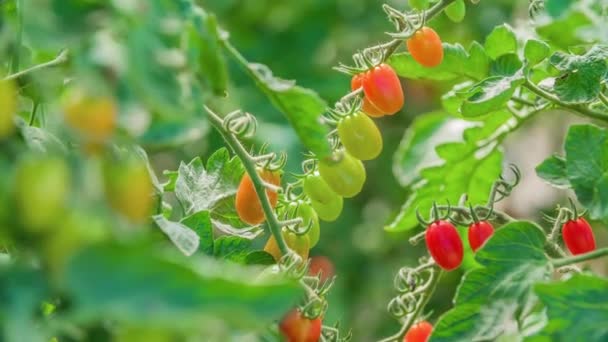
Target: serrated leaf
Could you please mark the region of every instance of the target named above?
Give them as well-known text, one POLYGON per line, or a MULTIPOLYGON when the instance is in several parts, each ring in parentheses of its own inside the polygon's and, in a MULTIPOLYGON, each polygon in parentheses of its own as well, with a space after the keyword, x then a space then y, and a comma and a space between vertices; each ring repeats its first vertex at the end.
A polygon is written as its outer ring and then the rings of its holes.
POLYGON ((593 102, 597 98, 601 89, 601 82, 605 76, 608 70, 608 66, 605 61, 608 56, 608 48, 604 46, 595 46, 583 56, 571 55, 561 52, 557 52, 551 56, 549 61, 555 68, 561 71, 560 76, 556 78, 554 86, 554 91, 563 102, 576 104, 593 102))
POLYGON ((506 103, 510 100, 517 88, 524 83, 525 79, 521 70, 512 76, 495 76, 487 78, 459 94, 463 101, 460 107, 460 113, 466 117, 472 117, 484 115, 502 109, 506 103))
MULTIPOLYGON (((463 193, 467 193, 472 203, 480 203, 485 201, 493 183, 501 173, 502 154, 497 148, 496 138, 500 135, 510 131, 514 123, 510 114, 506 112, 494 112, 483 120, 474 122, 475 126, 464 130, 462 139, 436 146, 436 153, 441 158, 442 163, 420 171, 421 179, 412 188, 412 193, 393 222, 384 229, 388 231, 398 232, 412 229, 418 225, 415 212, 417 207, 424 216, 428 213, 434 201, 441 202, 447 200, 456 204, 463 193)), ((393 166, 395 174, 399 174, 401 165, 397 164, 393 166)), ((394 161, 400 160, 401 156, 395 156, 394 161)))
POLYGON ((178 176, 175 182, 175 193, 177 198, 185 209, 186 214, 190 214, 205 210, 212 211, 224 200, 235 195, 239 183, 244 171, 241 161, 235 157, 231 158, 227 148, 221 148, 212 154, 209 158, 205 169, 201 159, 197 157, 187 164, 181 163, 178 170, 178 176))
POLYGON ((169 238, 182 253, 187 256, 191 256, 198 250, 200 242, 200 237, 191 229, 182 223, 170 221, 163 215, 156 215, 152 217, 157 225, 169 238))
POLYGON ((302 292, 301 288, 291 281, 274 282, 270 284, 253 284, 254 276, 249 269, 202 258, 195 263, 185 263, 182 258, 170 258, 161 253, 136 246, 122 246, 112 245, 86 249, 73 257, 67 267, 64 288, 72 294, 73 302, 72 312, 77 320, 83 322, 105 320, 110 316, 113 322, 137 326, 151 326, 167 329, 194 330, 199 331, 203 323, 220 322, 234 328, 260 329, 278 319, 295 304, 302 292))
POLYGON ((566 189, 571 187, 570 182, 568 179, 567 172, 566 160, 559 156, 555 155, 548 158, 542 163, 536 167, 536 172, 538 176, 546 181, 555 187, 560 188, 566 189))
POLYGON ((431 342, 458 341, 494 340, 509 326, 518 325, 518 315, 535 300, 531 289, 536 283, 550 279, 551 273, 550 263, 544 251, 545 234, 538 226, 530 222, 520 221, 509 223, 497 231, 476 254, 476 259, 482 267, 468 272, 463 278, 455 298, 455 307, 442 316, 434 329, 431 342))
POLYGON ((412 124, 408 127, 399 147, 394 156, 393 167, 394 175, 402 186, 407 186, 415 182, 420 176, 420 170, 443 163, 435 151, 435 147, 440 144, 452 141, 458 141, 462 136, 464 130, 476 124, 469 121, 453 118, 443 113, 437 112, 423 115, 416 118, 412 124))
POLYGON ((542 41, 535 39, 530 39, 526 41, 524 49, 524 56, 529 66, 534 66, 546 59, 549 55, 550 51, 550 46, 546 43, 542 41))
POLYGON ((462 77, 466 77, 474 79, 481 79, 486 76, 489 68, 489 60, 483 49, 478 43, 474 42, 470 47, 468 52, 459 44, 455 44, 443 43, 444 54, 444 58, 442 62, 439 66, 432 68, 424 67, 414 60, 409 53, 401 53, 392 55, 387 61, 401 77, 413 79, 450 80, 462 77))
POLYGON ((244 263, 248 255, 251 251, 251 240, 243 238, 236 236, 222 236, 215 240, 213 253, 215 257, 221 258, 235 262, 240 263, 244 263))
POLYGON ((548 323, 541 333, 542 340, 563 341, 574 341, 599 342, 608 340, 608 316, 608 280, 589 275, 577 274, 565 282, 550 284, 537 284, 534 289, 540 300, 547 308, 548 323))
POLYGON ((487 54, 490 58, 495 59, 503 55, 511 53, 517 53, 517 40, 514 32, 512 28, 507 24, 503 24, 494 28, 492 32, 487 36, 484 47, 487 54))
POLYGON ((200 240, 198 250, 199 250, 208 255, 213 255, 214 249, 214 242, 213 229, 209 212, 207 211, 202 211, 183 218, 181 221, 182 224, 192 229, 198 236, 200 240))

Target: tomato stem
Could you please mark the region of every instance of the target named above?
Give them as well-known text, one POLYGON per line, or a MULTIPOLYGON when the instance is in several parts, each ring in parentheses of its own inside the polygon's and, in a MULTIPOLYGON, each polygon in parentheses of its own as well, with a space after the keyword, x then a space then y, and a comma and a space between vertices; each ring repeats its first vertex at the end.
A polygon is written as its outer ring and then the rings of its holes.
POLYGON ((64 49, 52 60, 42 63, 35 65, 29 68, 9 75, 2 79, 4 81, 15 79, 21 77, 30 73, 41 69, 58 65, 63 63, 68 60, 68 50, 64 49))
POLYGON ((587 253, 574 256, 566 257, 552 260, 552 265, 556 268, 562 267, 574 264, 585 261, 590 260, 596 259, 604 256, 608 256, 608 247, 603 248, 595 250, 587 253))

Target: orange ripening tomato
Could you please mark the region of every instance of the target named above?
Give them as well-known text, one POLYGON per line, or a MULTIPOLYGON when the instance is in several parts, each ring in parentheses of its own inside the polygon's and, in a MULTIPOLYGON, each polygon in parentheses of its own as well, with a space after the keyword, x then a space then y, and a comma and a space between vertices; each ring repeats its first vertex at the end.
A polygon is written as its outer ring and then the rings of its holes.
MULTIPOLYGON (((237 213, 240 219, 247 224, 256 225, 261 223, 265 220, 265 216, 262 207, 261 203, 258 197, 253 183, 249 175, 246 172, 243 176, 238 188, 235 201, 235 205, 237 213)), ((264 170, 259 170, 258 173, 263 180, 268 183, 273 185, 280 186, 281 180, 280 173, 276 171, 264 170)), ((266 193, 269 198, 271 206, 274 208, 276 205, 278 200, 278 196, 277 192, 267 189, 266 188, 266 193)))
MULTIPOLYGON (((369 100, 368 98, 364 96, 363 99, 362 111, 368 115, 368 116, 376 118, 383 117, 385 114, 373 104, 369 100)), ((363 79, 365 78, 365 73, 361 73, 353 76, 351 83, 351 91, 354 91, 362 87, 363 83, 363 79)))
POLYGON ((424 27, 418 31, 410 38, 406 42, 409 52, 416 61, 423 66, 428 67, 435 67, 442 63, 444 54, 441 40, 438 34, 432 29, 428 27, 424 27))
POLYGON ((86 94, 80 89, 72 89, 66 93, 63 104, 64 117, 67 124, 85 141, 95 143, 100 143, 109 139, 114 132, 117 124, 117 109, 113 98, 94 95, 86 94))
POLYGON ((387 115, 393 115, 401 110, 404 104, 404 95, 400 81, 396 73, 390 65, 386 64, 380 64, 367 72, 364 76, 362 82, 365 96, 374 106, 387 115))
POLYGON ((404 337, 404 342, 427 342, 432 332, 433 326, 427 321, 422 321, 413 325, 408 331, 404 337))
POLYGON ((321 338, 322 324, 322 320, 320 317, 311 320, 305 317, 296 309, 294 309, 287 314, 282 320, 279 325, 279 329, 287 342, 317 342, 321 338))

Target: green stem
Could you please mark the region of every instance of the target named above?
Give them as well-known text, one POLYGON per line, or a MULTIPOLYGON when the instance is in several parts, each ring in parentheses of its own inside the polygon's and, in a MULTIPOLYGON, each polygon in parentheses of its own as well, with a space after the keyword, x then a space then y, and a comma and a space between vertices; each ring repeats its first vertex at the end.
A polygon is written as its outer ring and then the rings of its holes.
POLYGON ((34 123, 39 106, 39 102, 38 101, 34 101, 32 110, 29 121, 29 126, 32 126, 34 123))
POLYGON ((242 162, 254 185, 254 188, 262 206, 270 230, 276 241, 280 251, 284 255, 290 251, 281 233, 281 226, 274 212, 269 200, 263 180, 258 174, 255 163, 247 151, 235 135, 226 131, 223 126, 223 120, 215 113, 206 107, 209 119, 211 123, 222 136, 226 142, 232 149, 242 162))
MULTIPOLYGON (((504 224, 515 220, 514 218, 507 214, 503 212, 496 210, 492 210, 495 217, 492 221, 500 224, 504 224)), ((463 206, 450 206, 451 211, 466 217, 470 217, 470 208, 463 206)), ((489 209, 485 207, 478 206, 474 208, 477 212, 478 215, 483 216, 489 214, 489 209)), ((440 210, 444 211, 448 209, 448 206, 444 205, 440 205, 436 207, 440 210)))
POLYGON ((4 78, 3 81, 15 79, 44 68, 55 66, 63 63, 68 60, 68 50, 62 50, 53 60, 43 63, 35 65, 27 69, 9 75, 4 78))
POLYGON ((23 28, 23 0, 19 0, 16 2, 17 8, 17 28, 16 39, 15 44, 16 48, 14 52, 12 61, 10 67, 10 72, 13 73, 19 71, 20 61, 20 55, 22 42, 23 28))
POLYGON ((552 265, 557 268, 570 265, 589 260, 600 258, 598 257, 608 256, 608 247, 599 249, 583 254, 557 259, 552 260, 552 265))
POLYGON ((566 103, 562 101, 555 95, 539 87, 533 83, 527 78, 523 86, 532 92, 541 97, 553 103, 571 111, 576 114, 587 117, 603 121, 608 123, 608 114, 596 111, 593 110, 584 106, 566 103))

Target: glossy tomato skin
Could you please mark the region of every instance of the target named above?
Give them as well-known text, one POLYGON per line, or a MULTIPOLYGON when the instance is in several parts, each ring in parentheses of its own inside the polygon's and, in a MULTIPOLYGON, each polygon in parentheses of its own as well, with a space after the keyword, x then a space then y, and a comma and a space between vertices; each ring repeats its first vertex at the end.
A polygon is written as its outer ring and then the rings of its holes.
POLYGON ((404 337, 404 342, 427 342, 432 332, 433 326, 427 321, 422 321, 413 325, 408 331, 404 337))
POLYGON ((6 81, 0 81, 0 140, 7 137, 14 132, 15 127, 14 123, 14 119, 17 109, 17 90, 12 80, 8 80, 6 81))
POLYGON ((408 39, 406 44, 411 55, 418 63, 426 67, 435 67, 442 63, 444 54, 441 40, 438 34, 432 29, 428 27, 424 27, 416 32, 412 37, 408 39))
POLYGON ((320 317, 312 320, 303 317, 299 311, 294 309, 287 314, 282 320, 279 325, 279 329, 281 333, 285 338, 287 342, 318 342, 321 336, 322 321, 320 317))
POLYGON ((471 249, 475 252, 492 236, 494 232, 494 228, 489 222, 485 221, 481 221, 479 222, 473 223, 469 226, 468 233, 468 239, 471 249))
POLYGON ((363 79, 363 89, 365 96, 374 106, 387 115, 393 115, 401 110, 404 104, 404 95, 400 81, 395 71, 388 64, 381 64, 367 71, 363 79))
POLYGON ((447 271, 453 270, 459 267, 463 259, 463 246, 456 228, 449 221, 438 220, 429 225, 426 232, 426 246, 434 260, 440 267, 447 271))
POLYGON ((577 218, 579 219, 567 221, 562 228, 562 236, 565 244, 569 251, 574 255, 583 254, 595 250, 596 246, 595 241, 594 234, 590 225, 584 218, 577 218))
MULTIPOLYGON (((301 257, 304 261, 308 259, 310 247, 310 238, 308 234, 298 235, 284 228, 282 231, 282 235, 287 245, 290 249, 301 257)), ((272 255, 276 262, 277 262, 281 259, 282 255, 279 248, 275 238, 272 234, 268 240, 263 250, 272 255)))
POLYGON ((307 229, 310 225, 307 235, 309 236, 310 244, 310 248, 312 248, 318 243, 320 236, 320 227, 318 215, 309 202, 301 201, 293 202, 287 205, 287 214, 289 218, 298 218, 298 217, 302 219, 302 224, 299 225, 299 229, 307 229))
POLYGON ((352 156, 348 152, 343 151, 341 159, 337 162, 325 160, 321 160, 319 163, 319 174, 335 193, 343 197, 350 198, 355 196, 362 190, 366 177, 365 169, 362 162, 352 156))
POLYGON ((345 117, 340 120, 337 125, 338 135, 344 147, 352 157, 362 160, 372 160, 379 156, 382 150, 383 146, 382 136, 378 128, 372 119, 362 113, 356 113, 345 117))
MULTIPOLYGON (((247 224, 256 225, 261 223, 265 220, 265 216, 262 207, 261 203, 258 197, 253 183, 249 175, 245 173, 242 178, 238 188, 235 200, 235 205, 237 213, 240 219, 247 224)), ((265 170, 259 170, 258 173, 263 180, 268 183, 273 185, 280 186, 281 180, 280 173, 276 171, 265 170)), ((278 196, 277 192, 266 188, 266 193, 273 208, 276 206, 278 200, 278 196)))
POLYGON ((319 218, 327 222, 335 221, 341 213, 343 208, 343 198, 339 195, 335 193, 323 179, 318 172, 314 172, 313 174, 309 175, 304 179, 303 186, 303 191, 310 198, 311 205, 316 212, 319 218))
MULTIPOLYGON (((386 114, 383 112, 372 103, 371 103, 367 97, 363 96, 363 100, 362 109, 365 113, 371 117, 377 118, 382 117, 386 114)), ((366 76, 366 72, 354 75, 351 81, 351 91, 355 91, 363 86, 363 81, 366 76)))

